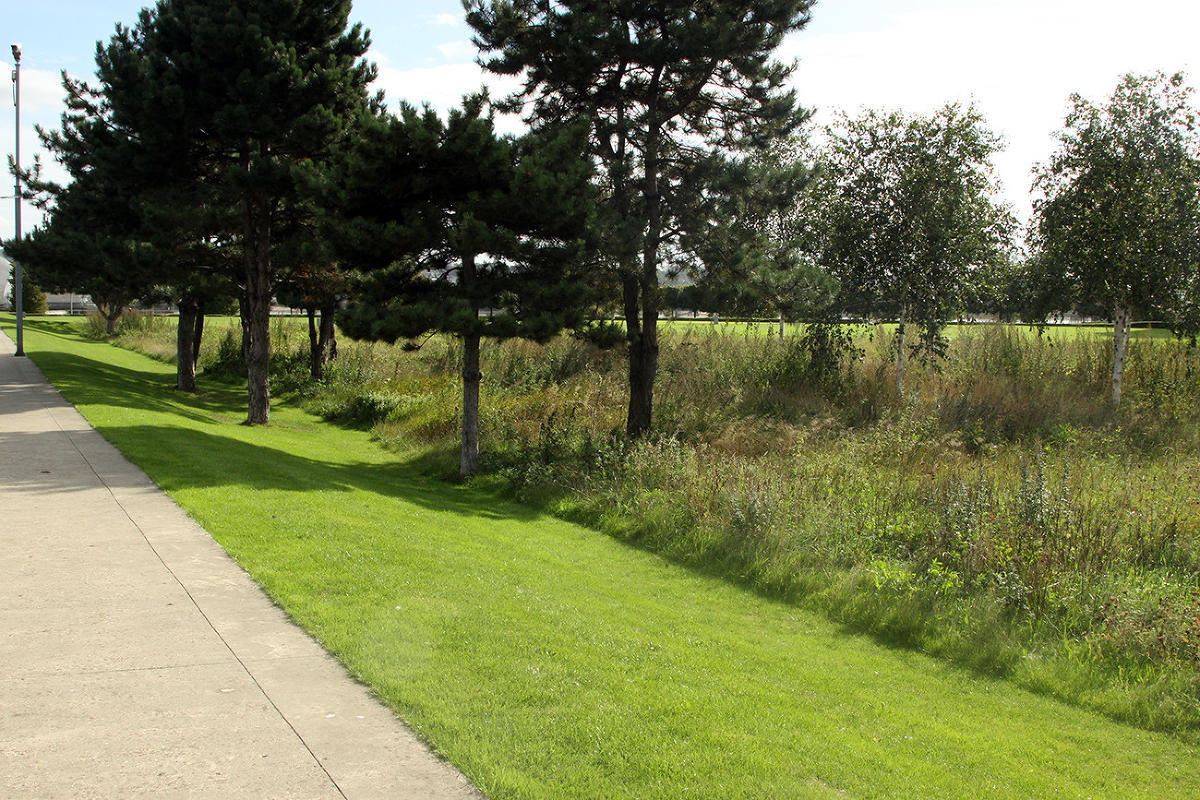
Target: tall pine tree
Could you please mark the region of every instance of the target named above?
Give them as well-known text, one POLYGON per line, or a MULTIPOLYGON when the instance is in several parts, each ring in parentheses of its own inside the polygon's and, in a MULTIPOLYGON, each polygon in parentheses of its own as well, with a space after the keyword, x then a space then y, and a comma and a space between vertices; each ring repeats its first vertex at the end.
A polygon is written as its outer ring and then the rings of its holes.
POLYGON ((374 78, 374 68, 360 59, 370 43, 358 25, 347 30, 350 0, 160 0, 153 9, 144 9, 134 29, 121 29, 100 56, 101 78, 109 88, 114 119, 138 133, 146 161, 153 163, 165 184, 195 188, 193 204, 218 226, 232 234, 242 262, 240 273, 244 330, 247 334, 248 424, 269 423, 269 317, 271 300, 280 271, 276 256, 278 225, 304 201, 300 174, 311 161, 325 157, 346 133, 349 121, 367 103, 366 86, 374 78))
POLYGON ((347 156, 343 202, 351 236, 342 244, 351 261, 375 269, 361 288, 361 298, 343 316, 343 329, 353 337, 392 341, 434 330, 459 336, 463 349, 463 384, 460 474, 468 478, 478 470, 479 450, 480 350, 483 337, 546 340, 566 326, 581 323, 592 299, 583 270, 583 240, 592 210, 591 173, 582 129, 541 130, 516 139, 496 135, 483 97, 474 97, 444 122, 433 112, 403 108, 399 117, 379 117, 364 125, 362 138, 347 156))
POLYGON ((678 243, 711 170, 713 152, 755 147, 795 129, 805 118, 785 84, 794 68, 771 57, 786 35, 807 25, 812 0, 739 0, 718 3, 551 0, 466 0, 467 18, 490 71, 524 77, 524 90, 512 99, 511 107, 524 107, 535 127, 583 118, 591 128, 591 153, 598 164, 604 193, 603 213, 599 217, 608 262, 620 286, 628 343, 630 393, 627 420, 627 434, 638 437, 650 428, 659 348, 657 326, 660 303, 659 271, 678 243))
POLYGON ((139 169, 137 134, 115 121, 105 86, 93 86, 63 75, 66 108, 58 129, 37 128, 39 138, 70 179, 64 184, 43 178, 40 161, 22 175, 22 181, 35 204, 48 213, 45 222, 23 241, 6 244, 8 251, 36 270, 43 284, 52 290, 87 293, 105 316, 109 335, 113 335, 124 308, 164 279, 162 253, 150 243, 150 231, 140 211, 145 197, 157 179, 139 169))

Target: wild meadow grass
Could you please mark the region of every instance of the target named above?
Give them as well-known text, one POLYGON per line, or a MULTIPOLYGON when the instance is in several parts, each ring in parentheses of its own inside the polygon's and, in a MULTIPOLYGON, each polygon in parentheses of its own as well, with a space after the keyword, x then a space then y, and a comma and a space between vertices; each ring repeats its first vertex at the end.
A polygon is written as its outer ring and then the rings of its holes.
MULTIPOLYGON (((903 403, 894 396, 891 341, 887 329, 858 330, 853 353, 834 366, 816 362, 795 325, 783 343, 744 323, 676 323, 665 326, 656 399, 656 432, 642 443, 622 439, 625 393, 623 353, 564 336, 544 346, 524 342, 486 343, 481 420, 485 473, 478 481, 669 557, 818 611, 856 630, 952 660, 1148 728, 1194 735, 1200 730, 1200 355, 1185 343, 1142 335, 1132 344, 1126 374, 1126 405, 1117 413, 1108 404, 1111 345, 1102 330, 1051 329, 1044 334, 1009 326, 977 325, 953 329, 947 360, 912 369, 903 403)), ((282 321, 278 379, 321 417, 364 428, 393 450, 422 453, 431 472, 450 474, 458 430, 460 353, 452 340, 436 336, 415 353, 380 344, 344 342, 324 384, 304 382, 299 325, 282 321)))

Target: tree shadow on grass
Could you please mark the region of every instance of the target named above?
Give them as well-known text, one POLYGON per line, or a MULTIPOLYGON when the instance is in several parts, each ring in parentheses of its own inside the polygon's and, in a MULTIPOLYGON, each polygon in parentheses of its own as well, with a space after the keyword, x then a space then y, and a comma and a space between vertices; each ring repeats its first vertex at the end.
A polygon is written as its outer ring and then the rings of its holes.
MULTIPOLYGON (((60 350, 48 350, 38 355, 64 396, 76 403, 118 406, 159 416, 160 424, 99 424, 97 430, 166 491, 212 490, 220 499, 222 490, 271 493, 256 504, 252 494, 247 514, 259 517, 279 508, 279 493, 295 496, 295 502, 281 501, 302 516, 308 507, 303 494, 323 495, 324 509, 311 508, 313 516, 329 513, 328 493, 340 493, 331 505, 338 511, 338 524, 355 525, 355 514, 381 510, 351 496, 357 492, 396 502, 399 513, 403 504, 474 520, 531 522, 550 517, 544 510, 504 499, 492 492, 436 479, 427 458, 383 460, 321 458, 320 448, 339 448, 341 434, 316 434, 304 446, 313 450, 302 454, 276 446, 270 430, 231 427, 227 418, 241 410, 242 394, 227 386, 197 397, 177 394, 171 387, 171 373, 112 363, 60 350)), ((609 535, 623 546, 683 568, 704 586, 733 585, 781 607, 806 605, 794 590, 774 590, 746 577, 743 563, 717 558, 694 559, 664 552, 636 536, 609 535)), ((911 660, 920 658, 904 638, 864 629, 871 626, 844 621, 833 628, 840 639, 868 635, 911 660)), ((59 491, 72 488, 63 475, 51 476, 31 465, 28 476, 18 476, 17 484, 32 490, 59 491)), ((133 477, 119 473, 104 476, 115 488, 133 477)), ((36 442, 9 441, 17 452, 29 452, 36 442)), ((69 325, 62 324, 63 340, 81 341, 69 325)), ((996 680, 994 671, 967 668, 971 672, 996 680)), ((327 424, 331 432, 348 426, 327 424)), ((591 528, 588 520, 574 519, 576 523, 591 528)))
MULTIPOLYGON (((226 384, 203 383, 196 395, 175 390, 175 374, 171 368, 142 369, 120 364, 74 352, 81 347, 109 348, 115 346, 83 337, 71 322, 39 319, 28 326, 34 336, 33 347, 26 350, 45 374, 54 376, 53 384, 68 401, 76 405, 99 404, 137 409, 177 413, 198 421, 211 419, 205 413, 237 414, 245 400, 244 389, 226 384), (68 342, 70 350, 48 346, 38 338, 68 342)), ((142 355, 117 348, 119 352, 141 360, 142 355)))
POLYGON ((47 376, 53 375, 53 385, 66 400, 75 405, 106 405, 138 410, 177 414, 196 421, 212 421, 212 414, 235 414, 238 410, 235 402, 243 396, 234 389, 226 386, 208 388, 194 395, 174 390, 174 374, 115 365, 61 351, 49 351, 36 354, 35 361, 47 376))
POLYGON ((132 425, 128 426, 101 426, 97 429, 132 461, 140 466, 159 486, 168 491, 223 488, 293 493, 360 492, 399 500, 433 510, 479 518, 531 521, 545 516, 538 511, 465 486, 442 483, 429 477, 418 464, 400 460, 394 462, 336 461, 307 456, 221 434, 218 430, 201 430, 179 426, 132 425))
MULTIPOLYGON (((220 384, 195 395, 175 392, 172 372, 111 362, 77 350, 89 344, 69 321, 40 320, 29 326, 36 335, 69 343, 69 350, 42 340, 34 358, 65 399, 78 406, 104 406, 162 415, 160 424, 107 424, 97 419, 93 424, 102 435, 167 491, 227 487, 262 491, 319 492, 356 490, 409 502, 429 509, 491 519, 533 520, 543 515, 533 510, 467 486, 459 486, 430 478, 428 463, 401 460, 377 462, 324 460, 317 456, 300 455, 271 445, 269 433, 256 442, 247 441, 254 429, 239 429, 243 436, 221 433, 221 426, 244 411, 244 394, 236 387, 220 384)), ((74 489, 38 472, 21 481, 31 489, 74 489)), ((10 444, 23 453, 40 444, 36 434, 12 434, 10 444)), ((312 448, 338 446, 316 436, 312 448)), ((45 433, 61 448, 60 433, 45 433)))

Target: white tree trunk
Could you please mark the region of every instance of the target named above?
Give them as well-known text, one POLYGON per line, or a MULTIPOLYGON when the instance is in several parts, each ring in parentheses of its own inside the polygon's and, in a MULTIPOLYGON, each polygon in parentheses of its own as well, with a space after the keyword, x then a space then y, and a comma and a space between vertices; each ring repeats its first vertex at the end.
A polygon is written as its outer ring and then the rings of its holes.
POLYGON ((1114 355, 1112 375, 1112 402, 1114 407, 1119 407, 1122 395, 1122 384, 1131 323, 1131 312, 1127 305, 1117 304, 1114 315, 1114 355))
POLYGON ((785 325, 784 316, 781 310, 779 317, 779 337, 781 344, 784 340, 785 336, 785 325))
POLYGON ((896 389, 898 398, 903 400, 904 396, 903 383, 903 377, 906 358, 905 340, 906 332, 906 308, 901 308, 897 333, 896 389))

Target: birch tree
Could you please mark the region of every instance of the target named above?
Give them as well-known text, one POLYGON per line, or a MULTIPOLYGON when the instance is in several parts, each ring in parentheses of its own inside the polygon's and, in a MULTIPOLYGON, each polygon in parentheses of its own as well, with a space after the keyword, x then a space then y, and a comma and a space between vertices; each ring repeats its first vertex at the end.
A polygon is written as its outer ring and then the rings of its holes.
POLYGON ((1043 195, 1036 203, 1032 238, 1038 251, 1039 281, 1066 286, 1073 294, 1063 298, 1064 309, 1079 304, 1098 304, 1109 310, 1113 324, 1112 405, 1120 406, 1131 323, 1136 315, 1157 308, 1183 317, 1190 286, 1196 281, 1200 223, 1200 162, 1197 158, 1196 112, 1192 105, 1192 92, 1181 75, 1158 74, 1145 76, 1125 75, 1106 105, 1097 105, 1075 94, 1055 153, 1037 172, 1036 185, 1043 195))
POLYGON ((933 358, 944 350, 941 328, 954 316, 976 268, 994 259, 1008 247, 1012 217, 992 199, 996 188, 990 161, 1000 144, 976 109, 951 104, 930 115, 910 115, 897 111, 869 111, 857 118, 844 117, 827 130, 827 141, 820 159, 820 192, 825 237, 823 259, 843 286, 839 305, 846 314, 897 319, 895 378, 897 394, 903 398, 905 365, 910 351, 933 358), (916 327, 916 342, 910 344, 910 327, 916 327))

